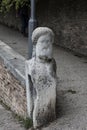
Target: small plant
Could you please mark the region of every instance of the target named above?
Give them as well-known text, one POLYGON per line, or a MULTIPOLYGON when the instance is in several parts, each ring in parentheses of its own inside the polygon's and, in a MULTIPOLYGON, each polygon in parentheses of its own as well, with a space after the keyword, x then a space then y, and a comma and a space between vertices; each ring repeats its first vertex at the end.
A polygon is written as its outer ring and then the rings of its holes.
POLYGON ((20 122, 21 122, 22 125, 27 129, 31 128, 33 125, 33 124, 32 120, 28 118, 24 119, 23 117, 16 115, 18 114, 13 114, 14 119, 15 118, 20 122))
MULTIPOLYGON (((18 115, 13 112, 12 113, 13 117, 16 119, 27 129, 31 128, 33 125, 33 124, 32 120, 28 118, 28 117, 24 119, 24 118, 18 115)), ((4 103, 2 102, 4 101, 0 100, 0 103, 6 110, 11 111, 11 108, 4 103)))
POLYGON ((24 120, 23 121, 24 127, 28 129, 29 128, 33 126, 33 123, 31 119, 27 118, 24 120))

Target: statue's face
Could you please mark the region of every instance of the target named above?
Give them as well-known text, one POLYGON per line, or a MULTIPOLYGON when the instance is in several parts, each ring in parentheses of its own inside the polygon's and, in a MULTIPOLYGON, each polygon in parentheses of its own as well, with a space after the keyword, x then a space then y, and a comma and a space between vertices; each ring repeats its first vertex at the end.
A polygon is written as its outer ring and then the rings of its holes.
POLYGON ((45 59, 45 58, 48 59, 52 59, 52 44, 53 40, 51 36, 48 34, 42 36, 38 39, 36 47, 36 55, 37 57, 45 59))

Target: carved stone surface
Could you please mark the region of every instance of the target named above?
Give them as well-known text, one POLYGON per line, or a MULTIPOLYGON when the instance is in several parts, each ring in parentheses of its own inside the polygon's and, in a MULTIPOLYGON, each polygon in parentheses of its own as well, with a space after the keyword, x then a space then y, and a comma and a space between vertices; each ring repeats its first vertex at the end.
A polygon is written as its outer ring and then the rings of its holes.
POLYGON ((52 45, 54 41, 54 35, 51 29, 50 29, 46 27, 40 27, 36 29, 35 29, 32 35, 32 40, 35 45, 36 43, 36 53, 34 57, 30 60, 26 61, 26 85, 27 101, 28 115, 33 119, 33 123, 35 129, 36 128, 48 123, 56 118, 56 87, 57 83, 56 68, 56 63, 52 55, 53 53, 53 49, 52 45))

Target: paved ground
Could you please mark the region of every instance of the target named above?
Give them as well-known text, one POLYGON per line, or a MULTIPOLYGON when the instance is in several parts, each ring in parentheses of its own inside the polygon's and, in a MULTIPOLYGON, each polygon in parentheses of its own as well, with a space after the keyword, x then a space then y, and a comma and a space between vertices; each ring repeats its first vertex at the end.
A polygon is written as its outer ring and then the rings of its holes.
POLYGON ((25 130, 25 128, 23 128, 23 126, 19 124, 20 123, 16 120, 18 119, 13 118, 12 113, 4 108, 1 104, 0 106, 0 130, 25 130))
MULTIPOLYGON (((54 56, 56 60, 57 64, 57 74, 59 78, 59 84, 57 88, 57 120, 42 129, 44 130, 87 130, 87 60, 86 58, 78 57, 72 54, 71 53, 57 47, 54 47, 54 56)), ((19 32, 15 31, 12 30, 6 27, 3 27, 1 24, 0 27, 0 39, 7 43, 10 46, 19 53, 27 58, 28 51, 27 38, 24 38, 19 32)), ((1 119, 0 120, 0 125, 1 123, 1 119)), ((10 130, 9 128, 8 130, 10 130)), ((0 116, 1 117, 1 114, 0 116)))
POLYGON ((4 41, 6 43, 10 46, 16 51, 18 52, 25 57, 27 57, 28 53, 28 46, 27 45, 28 39, 22 36, 23 35, 19 32, 9 28, 0 24, 0 40, 4 41))

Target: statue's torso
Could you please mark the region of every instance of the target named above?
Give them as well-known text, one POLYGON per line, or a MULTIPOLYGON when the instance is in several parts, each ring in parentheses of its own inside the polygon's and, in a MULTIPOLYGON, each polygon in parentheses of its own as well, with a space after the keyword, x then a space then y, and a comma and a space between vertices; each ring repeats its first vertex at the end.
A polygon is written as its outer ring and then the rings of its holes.
POLYGON ((34 85, 33 87, 38 89, 37 90, 39 93, 42 92, 41 90, 43 89, 43 93, 44 91, 46 95, 47 90, 51 87, 56 87, 55 80, 55 79, 52 74, 53 72, 54 74, 53 70, 52 66, 53 68, 53 63, 52 62, 48 63, 37 62, 34 57, 31 61, 30 59, 29 68, 29 73, 31 77, 32 81, 34 85))

